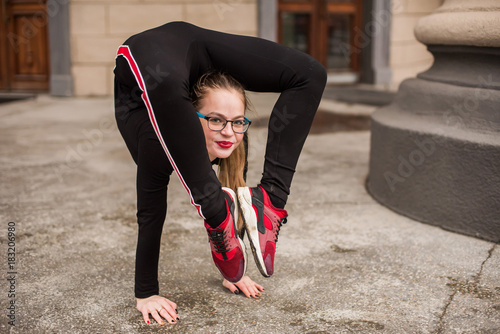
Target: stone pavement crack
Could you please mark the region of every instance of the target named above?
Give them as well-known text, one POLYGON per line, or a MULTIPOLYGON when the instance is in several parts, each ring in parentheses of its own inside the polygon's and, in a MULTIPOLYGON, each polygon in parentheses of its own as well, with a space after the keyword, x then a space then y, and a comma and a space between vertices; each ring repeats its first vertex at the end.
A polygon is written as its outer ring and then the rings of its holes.
POLYGON ((497 244, 493 244, 491 248, 489 249, 488 254, 485 260, 481 264, 479 272, 475 275, 474 279, 471 283, 467 280, 463 285, 458 282, 451 283, 446 285, 453 288, 453 291, 449 297, 447 301, 439 318, 439 323, 438 327, 435 332, 437 334, 443 333, 444 329, 443 324, 444 326, 444 321, 447 311, 449 307, 453 301, 455 296, 459 292, 472 292, 469 290, 474 290, 474 291, 478 290, 479 283, 484 267, 486 263, 491 257, 493 253, 496 248, 497 244), (464 287, 468 287, 465 290, 464 287))
POLYGON ((458 289, 455 289, 449 297, 443 309, 443 311, 439 318, 439 323, 438 327, 435 332, 437 334, 439 334, 443 333, 444 318, 445 318, 448 308, 451 304, 454 298, 458 291, 458 289))
POLYGON ((491 257, 493 253, 496 248, 497 244, 493 244, 493 245, 488 252, 488 255, 486 259, 482 262, 480 270, 477 276, 476 277, 475 281, 478 282, 479 282, 485 264, 491 257))

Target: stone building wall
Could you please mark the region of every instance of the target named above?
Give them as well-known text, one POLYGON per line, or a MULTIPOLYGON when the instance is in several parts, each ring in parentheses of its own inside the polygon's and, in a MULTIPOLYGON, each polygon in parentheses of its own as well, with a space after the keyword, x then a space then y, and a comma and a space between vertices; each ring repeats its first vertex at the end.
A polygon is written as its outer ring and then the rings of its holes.
MULTIPOLYGON (((114 58, 117 47, 129 36, 140 31, 160 25, 169 21, 184 20, 203 27, 227 32, 257 36, 258 32, 258 0, 71 0, 70 5, 70 24, 72 72, 74 83, 74 95, 79 96, 105 96, 113 94, 113 74, 114 58)), ((419 18, 428 14, 441 5, 443 0, 392 0, 392 20, 390 50, 390 64, 393 74, 392 87, 396 89, 401 81, 427 69, 432 63, 432 57, 424 45, 418 42, 415 38, 413 30, 419 18)))
POLYGON ((417 76, 415 75, 427 69, 432 65, 433 58, 430 52, 427 51, 426 46, 416 40, 414 33, 414 29, 419 19, 431 13, 443 3, 443 0, 392 0, 392 23, 391 30, 390 63, 393 75, 392 85, 395 89, 404 79, 417 76))
POLYGON ((128 37, 133 34, 171 21, 182 20, 207 28, 228 32, 257 36, 257 0, 236 0, 232 1, 214 0, 78 0, 72 0, 70 7, 70 24, 72 71, 76 96, 102 96, 113 95, 113 75, 114 59, 117 48, 128 37))

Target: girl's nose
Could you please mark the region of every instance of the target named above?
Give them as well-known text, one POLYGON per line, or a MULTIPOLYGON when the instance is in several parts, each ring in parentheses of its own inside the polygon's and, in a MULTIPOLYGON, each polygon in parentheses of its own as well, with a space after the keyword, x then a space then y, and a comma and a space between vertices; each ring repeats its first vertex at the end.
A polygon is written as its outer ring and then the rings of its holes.
POLYGON ((227 136, 231 136, 235 133, 234 132, 232 128, 232 124, 231 122, 227 122, 226 126, 224 128, 221 132, 223 135, 227 136))

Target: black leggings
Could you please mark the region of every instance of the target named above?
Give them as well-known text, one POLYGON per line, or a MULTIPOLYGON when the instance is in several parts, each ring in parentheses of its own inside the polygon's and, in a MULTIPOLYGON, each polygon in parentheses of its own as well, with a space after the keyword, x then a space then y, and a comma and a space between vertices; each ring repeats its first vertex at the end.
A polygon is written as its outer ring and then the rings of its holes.
POLYGON ((209 160, 201 124, 189 97, 190 89, 201 75, 209 70, 218 70, 228 73, 237 79, 247 90, 261 92, 281 92, 280 96, 275 105, 270 117, 264 168, 261 184, 268 192, 286 202, 297 162, 325 87, 326 77, 325 69, 313 58, 301 52, 258 38, 234 35, 203 29, 184 22, 172 22, 130 37, 118 50, 115 72, 115 108, 118 127, 137 166, 137 213, 139 228, 136 263, 135 294, 137 298, 144 298, 159 293, 157 277, 160 237, 166 213, 166 193, 170 175, 175 170, 201 216, 206 219, 213 217, 225 210, 224 199, 220 184, 209 160))

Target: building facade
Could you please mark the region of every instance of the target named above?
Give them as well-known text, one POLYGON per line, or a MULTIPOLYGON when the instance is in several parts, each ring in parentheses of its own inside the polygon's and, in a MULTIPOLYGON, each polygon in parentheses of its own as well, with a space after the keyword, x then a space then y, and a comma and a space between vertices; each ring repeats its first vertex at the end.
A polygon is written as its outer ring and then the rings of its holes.
POLYGON ((431 12, 442 4, 441 0, 201 0, 1 0, 0 63, 0 91, 30 91, 47 92, 59 96, 107 96, 113 93, 113 68, 116 49, 129 35, 172 21, 182 20, 207 28, 233 33, 263 37, 306 52, 318 59, 328 70, 330 83, 362 83, 379 85, 386 88, 395 88, 402 80, 428 68, 432 62, 432 57, 425 47, 415 39, 413 30, 419 18, 431 12))

